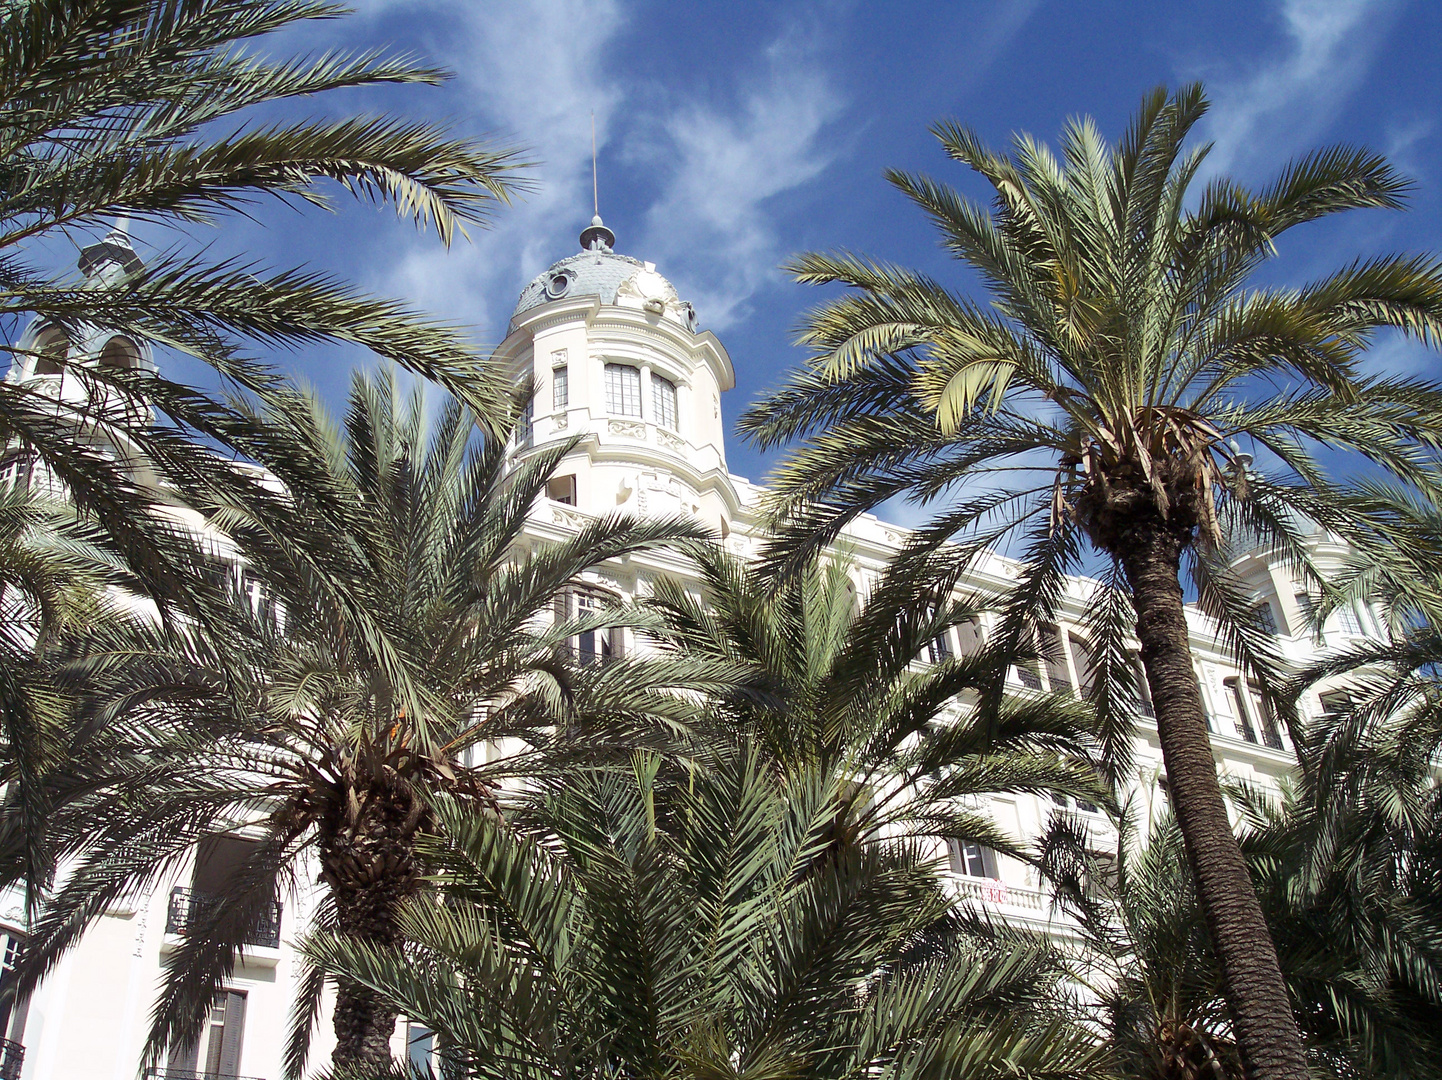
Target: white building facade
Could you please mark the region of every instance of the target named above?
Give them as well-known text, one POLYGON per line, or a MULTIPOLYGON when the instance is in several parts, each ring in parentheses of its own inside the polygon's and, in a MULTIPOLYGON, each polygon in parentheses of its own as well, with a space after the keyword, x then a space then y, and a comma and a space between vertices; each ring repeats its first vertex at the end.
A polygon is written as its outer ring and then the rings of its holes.
MULTIPOLYGON (((745 557, 759 547, 759 487, 727 471, 722 396, 735 385, 732 362, 715 334, 698 329, 696 314, 654 266, 614 252, 614 238, 597 217, 581 235, 582 251, 556 263, 524 288, 499 355, 520 381, 531 378, 536 394, 514 451, 519 454, 557 440, 578 439, 533 512, 529 543, 542 544, 564 538, 588 521, 611 512, 693 517, 715 530, 728 550, 745 557)), ((183 940, 188 916, 215 889, 226 855, 219 839, 172 879, 106 912, 28 1002, 0 1008, 0 1080, 133 1080, 166 956, 183 940)), ((291 945, 308 927, 316 896, 302 892, 282 896, 239 960, 200 1045, 178 1051, 158 1074, 181 1078, 213 1075, 278 1080, 298 964, 291 945)), ((1291 771, 1293 760, 1287 737, 1231 662, 1206 616, 1189 611, 1193 650, 1222 771, 1270 788, 1291 771)), ((1318 639, 1307 626, 1307 598, 1277 562, 1257 552, 1237 566, 1275 628, 1281 651, 1298 662, 1352 638, 1384 633, 1374 612, 1361 608, 1336 613, 1318 639)), ((1061 930, 1034 872, 1020 862, 970 847, 949 852, 950 878, 958 895, 1004 919, 1061 930)), ((1050 658, 1035 669, 1012 670, 1015 689, 1078 689, 1083 677, 1081 615, 1092 583, 1079 577, 1069 582, 1055 625, 1043 629, 1050 658)), ((56 393, 67 393, 48 355, 59 348, 85 363, 150 364, 145 348, 98 332, 77 341, 39 325, 17 344, 35 354, 16 361, 10 381, 54 380, 56 393)), ((688 564, 661 553, 628 557, 593 574, 578 597, 645 596, 659 576, 688 578, 688 564)), ((905 530, 867 515, 850 527, 846 535, 861 596, 906 538, 905 530)), ((998 825, 1021 840, 1037 836, 1056 807, 1051 801, 1019 795, 994 798, 990 809, 998 825)), ((1157 796, 1162 766, 1155 725, 1144 715, 1137 726, 1137 786, 1145 800, 1157 796)), ((113 234, 81 255, 82 271, 109 274, 135 257, 123 235, 113 234)), ((970 592, 998 592, 1014 583, 1019 566, 1000 555, 987 558, 964 587, 970 592)), ((24 909, 19 894, 0 897, 0 924, 7 962, 25 939, 24 909)), ((425 1052, 426 1036, 400 1024, 393 1044, 397 1055, 425 1052)), ((1072 804, 1071 810, 1089 820, 1101 845, 1115 840, 1096 808, 1072 804)), ((318 1069, 330 1056, 329 1019, 322 1016, 310 1061, 318 1069)), ((599 634, 581 645, 600 654, 633 645, 599 634)), ((953 629, 940 647, 958 654, 977 640, 953 629)), ((1315 552, 1324 561, 1345 555, 1318 536, 1315 552)), ((1314 694, 1302 706, 1314 716, 1323 705, 1314 694)))

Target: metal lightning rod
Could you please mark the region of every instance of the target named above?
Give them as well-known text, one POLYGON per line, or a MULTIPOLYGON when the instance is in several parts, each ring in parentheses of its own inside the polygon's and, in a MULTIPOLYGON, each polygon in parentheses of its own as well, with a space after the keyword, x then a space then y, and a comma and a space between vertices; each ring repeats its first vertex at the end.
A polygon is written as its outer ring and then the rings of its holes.
POLYGON ((597 157, 594 110, 591 110, 591 128, 593 159, 593 213, 599 217, 599 209, 597 175, 597 157))

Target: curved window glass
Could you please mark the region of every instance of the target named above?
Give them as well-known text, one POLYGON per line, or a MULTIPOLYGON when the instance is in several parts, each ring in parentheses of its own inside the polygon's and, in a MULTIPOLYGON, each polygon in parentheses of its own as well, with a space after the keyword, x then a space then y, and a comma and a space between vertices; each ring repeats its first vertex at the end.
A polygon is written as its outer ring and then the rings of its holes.
POLYGON ((678 430, 677 423, 677 390, 675 384, 669 380, 653 374, 651 380, 653 403, 653 419, 656 424, 674 431, 678 430))

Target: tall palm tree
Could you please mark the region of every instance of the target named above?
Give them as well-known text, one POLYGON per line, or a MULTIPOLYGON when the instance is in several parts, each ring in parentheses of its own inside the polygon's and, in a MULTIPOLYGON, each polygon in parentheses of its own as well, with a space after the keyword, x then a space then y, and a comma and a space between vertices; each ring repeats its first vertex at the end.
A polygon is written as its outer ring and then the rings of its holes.
POLYGON ((441 1075, 570 1080, 622 1076, 843 1078, 865 1075, 897 1080, 945 1075, 1074 1078, 1108 1075, 1096 1040, 1062 1011, 1036 1007, 1054 976, 1047 952, 1019 942, 993 951, 979 949, 951 927, 946 897, 929 863, 906 841, 869 842, 806 874, 798 873, 829 840, 828 824, 840 809, 835 778, 816 765, 783 777, 762 751, 742 744, 717 753, 712 767, 670 777, 659 756, 638 754, 631 771, 592 771, 546 787, 539 809, 509 808, 505 819, 450 809, 438 860, 445 903, 418 897, 404 911, 402 944, 388 949, 326 934, 306 946, 316 963, 364 985, 433 1033, 441 1075))
POLYGON ((1384 519, 1364 516, 1329 474, 1320 447, 1366 459, 1410 487, 1435 496, 1442 396, 1432 384, 1363 373, 1361 356, 1379 328, 1394 328, 1429 342, 1442 326, 1442 268, 1430 256, 1389 256, 1356 263, 1300 288, 1267 288, 1250 283, 1288 229, 1355 207, 1399 207, 1407 186, 1382 159, 1358 149, 1326 148, 1288 166, 1275 183, 1255 193, 1222 178, 1193 193, 1208 148, 1182 146, 1208 105, 1201 88, 1149 94, 1123 142, 1111 147, 1088 119, 1071 122, 1063 133, 1060 158, 1030 137, 1017 136, 1011 157, 991 152, 972 132, 948 123, 936 129, 948 154, 992 185, 990 212, 934 180, 894 173, 890 179, 932 218, 948 251, 979 273, 990 308, 910 271, 846 255, 804 255, 791 267, 800 280, 855 289, 816 309, 801 335, 815 356, 785 387, 757 404, 740 424, 761 446, 806 440, 775 475, 782 546, 794 559, 830 540, 851 517, 895 495, 947 501, 918 539, 920 547, 959 536, 958 560, 1012 537, 1027 565, 1004 605, 1006 633, 1021 639, 1055 601, 1064 572, 1095 559, 1103 582, 1093 600, 1094 701, 1120 734, 1132 676, 1125 642, 1136 634, 1186 853, 1226 975, 1229 1002, 1248 1077, 1302 1080, 1306 1067, 1276 955, 1227 816, 1188 642, 1183 570, 1204 610, 1219 620, 1238 657, 1270 689, 1267 640, 1228 567, 1233 543, 1260 542, 1291 562, 1310 588, 1325 589, 1308 562, 1302 517, 1367 550, 1380 550, 1392 535, 1384 519))
POLYGON ((35 462, 124 547, 142 584, 163 605, 204 594, 194 583, 194 551, 149 511, 155 495, 110 448, 124 446, 182 492, 242 482, 221 460, 196 452, 191 433, 225 437, 215 424, 235 417, 207 398, 144 368, 97 362, 81 343, 98 330, 192 354, 233 384, 264 392, 277 373, 246 355, 254 344, 292 348, 324 340, 356 344, 452 388, 488 423, 505 414, 505 385, 460 333, 323 273, 211 259, 182 250, 179 231, 214 222, 266 198, 288 205, 327 205, 333 190, 394 208, 447 243, 508 199, 516 186, 512 154, 423 123, 385 115, 274 119, 273 108, 327 92, 389 84, 437 83, 446 74, 412 60, 372 51, 289 57, 251 48, 252 43, 308 19, 333 18, 342 10, 321 0, 33 0, 0 7, 0 331, 12 356, 53 366, 74 393, 56 393, 52 379, 0 384, 0 445, 35 462), (108 228, 116 217, 163 225, 175 232, 177 246, 142 263, 121 233, 86 246, 84 279, 51 270, 45 252, 108 228), (33 341, 18 332, 26 324, 49 329, 33 341), (118 401, 137 407, 96 407, 118 401))
MULTIPOLYGON (((92 651, 76 664, 89 688, 88 721, 124 732, 136 745, 116 763, 102 762, 84 797, 73 799, 51 831, 76 866, 34 924, 16 986, 26 993, 115 898, 133 894, 185 863, 206 838, 243 832, 256 840, 232 859, 212 902, 192 908, 185 943, 172 955, 146 1047, 150 1061, 196 1037, 216 991, 256 926, 271 911, 279 881, 319 878, 325 889, 313 923, 380 946, 397 941, 399 911, 426 873, 416 845, 440 826, 432 801, 441 791, 472 812, 492 805, 496 787, 506 778, 557 768, 571 744, 591 749, 667 735, 693 708, 666 687, 678 682, 694 693, 718 689, 691 666, 670 660, 586 667, 567 648, 576 634, 626 617, 613 611, 556 621, 553 603, 589 569, 614 558, 699 537, 697 527, 680 521, 603 518, 561 543, 530 546, 524 536, 530 508, 568 447, 547 448, 512 463, 503 439, 477 437, 472 413, 447 399, 429 436, 423 394, 398 395, 394 377, 356 375, 344 424, 336 425, 312 396, 278 393, 263 414, 267 445, 251 447, 288 489, 288 516, 253 517, 244 506, 216 508, 210 521, 234 540, 263 595, 240 589, 227 648, 239 655, 229 670, 208 665, 202 650, 92 651), (471 750, 510 739, 523 748, 503 757, 471 750)), ((361 1067, 385 1061, 396 1014, 365 989, 342 981, 334 1003, 335 1067, 361 1067)), ((301 1073, 322 989, 320 976, 302 986, 290 1051, 293 1073, 301 1073)))
POLYGON ((644 603, 662 620, 657 636, 679 655, 734 668, 739 682, 715 706, 729 730, 746 732, 781 771, 820 769, 841 785, 835 794, 843 813, 833 825, 838 846, 876 834, 943 838, 957 844, 974 843, 1026 859, 1028 849, 1000 831, 975 805, 980 797, 1003 792, 1064 793, 1092 801, 1106 798, 1094 761, 1096 747, 1088 710, 1069 693, 1017 695, 994 703, 984 694, 998 665, 1029 659, 1024 653, 1007 659, 994 647, 978 646, 968 654, 954 651, 949 634, 954 626, 975 626, 977 601, 952 598, 955 578, 926 561, 891 563, 865 598, 859 597, 846 555, 817 559, 783 580, 714 548, 695 552, 703 589, 699 596, 673 581, 662 580, 644 603))

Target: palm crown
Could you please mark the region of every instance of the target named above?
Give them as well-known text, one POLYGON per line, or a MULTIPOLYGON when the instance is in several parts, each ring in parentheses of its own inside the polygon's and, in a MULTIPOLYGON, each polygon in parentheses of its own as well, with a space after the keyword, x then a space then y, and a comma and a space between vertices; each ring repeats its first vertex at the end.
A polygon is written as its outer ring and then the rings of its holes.
POLYGON ((224 439, 221 421, 236 418, 217 403, 151 371, 93 362, 78 343, 97 329, 189 353, 211 365, 224 379, 264 393, 277 382, 276 372, 246 354, 248 344, 300 346, 326 340, 353 343, 437 380, 467 400, 486 424, 505 415, 507 388, 460 332, 324 274, 165 251, 142 263, 127 246, 110 266, 81 280, 45 266, 44 243, 109 226, 116 217, 187 229, 241 211, 262 198, 326 206, 328 184, 436 230, 443 242, 484 221, 517 186, 513 153, 453 136, 439 127, 385 116, 255 123, 254 112, 272 104, 355 87, 438 82, 445 74, 411 60, 373 52, 276 59, 246 44, 306 19, 335 17, 343 9, 312 0, 39 0, 0 7, 0 324, 7 326, 10 355, 52 364, 81 392, 78 403, 43 379, 0 384, 0 436, 7 452, 34 460, 122 546, 142 586, 163 606, 206 598, 194 575, 194 551, 149 513, 155 495, 103 446, 124 445, 182 494, 242 485, 221 460, 195 450, 193 432, 224 439), (51 337, 26 349, 16 331, 24 323, 49 328, 51 337), (117 398, 142 407, 97 410, 94 403, 117 398), (152 411, 170 422, 150 423, 152 411))
POLYGON ((1106 565, 1091 608, 1094 699, 1111 730, 1124 735, 1131 678, 1125 642, 1136 633, 1186 849, 1223 960, 1244 1059, 1255 1076, 1301 1078, 1305 1067, 1279 971, 1226 815, 1191 657, 1179 574, 1189 564, 1197 597, 1262 684, 1274 688, 1267 640, 1229 569, 1230 539, 1258 540, 1295 566, 1310 588, 1327 589, 1309 565, 1304 533, 1313 521, 1371 552, 1404 538, 1386 515, 1368 515, 1328 476, 1319 446, 1357 455, 1424 497, 1435 498, 1442 395, 1431 383, 1363 374, 1359 358, 1379 329, 1392 328, 1430 341, 1442 324, 1442 268, 1431 258, 1392 256, 1359 262, 1299 289, 1257 288, 1251 279, 1288 229, 1347 209, 1398 206, 1407 186, 1379 157, 1353 149, 1326 149, 1298 161, 1259 194, 1220 178, 1192 197, 1207 150, 1184 151, 1183 141, 1207 108, 1200 87, 1150 94, 1121 145, 1109 147, 1089 121, 1073 121, 1063 135, 1060 159, 1029 137, 1018 137, 1011 157, 994 154, 972 133, 950 124, 937 129, 949 156, 979 173, 995 191, 990 213, 930 179, 894 174, 891 179, 933 218, 948 250, 978 273, 992 300, 989 310, 919 274, 846 255, 806 255, 792 266, 803 282, 844 284, 856 290, 817 308, 801 335, 815 357, 789 384, 753 409, 740 425, 764 446, 797 436, 807 441, 776 473, 781 558, 793 561, 833 539, 852 516, 903 492, 927 502, 955 495, 920 534, 916 547, 936 546, 960 534, 959 561, 1018 533, 1028 567, 1004 601, 1003 641, 1013 646, 1056 601, 1063 572, 1098 550, 1106 565))
POLYGON ((700 771, 675 770, 657 756, 638 755, 631 770, 585 773, 544 787, 539 807, 512 806, 505 818, 458 819, 439 858, 446 903, 418 899, 406 908, 404 946, 386 950, 329 935, 307 945, 315 960, 368 986, 436 1034, 443 1074, 503 1077, 720 1076, 909 1078, 952 1074, 1085 1077, 1105 1074, 1105 1055, 1088 1032, 1038 1003, 1055 974, 1044 951, 1018 940, 987 950, 960 936, 932 867, 906 842, 868 842, 817 868, 813 857, 831 841, 827 824, 840 809, 833 771, 813 764, 783 777, 745 739, 700 771))
MULTIPOLYGON (((366 941, 392 941, 399 905, 419 888, 424 871, 415 842, 438 825, 429 800, 441 790, 474 809, 489 807, 503 778, 558 768, 583 731, 588 753, 601 753, 613 736, 633 746, 646 729, 683 721, 693 707, 668 689, 678 680, 703 693, 709 686, 682 663, 578 666, 565 646, 583 625, 553 618, 554 600, 587 569, 613 557, 698 537, 696 527, 676 521, 607 519, 558 544, 523 549, 529 511, 566 447, 537 452, 513 467, 502 439, 477 439, 470 413, 448 400, 428 437, 423 397, 398 398, 393 377, 357 377, 343 427, 333 424, 314 400, 298 393, 276 395, 266 415, 267 444, 250 447, 287 486, 288 515, 256 518, 243 507, 216 507, 211 523, 231 535, 271 603, 255 606, 254 594, 239 596, 229 649, 243 659, 248 678, 206 668, 200 656, 163 649, 118 656, 97 648, 89 658, 91 709, 129 733, 132 757, 105 764, 51 830, 79 863, 35 927, 22 979, 40 977, 114 897, 132 894, 207 837, 240 831, 256 840, 228 871, 215 903, 197 912, 156 1007, 149 1053, 184 1045, 203 1020, 214 990, 275 895, 277 878, 317 871, 326 889, 317 922, 366 941), (470 748, 500 739, 530 750, 490 761, 470 748)), ((394 1018, 343 985, 336 1009, 337 1065, 384 1060, 394 1018)), ((313 984, 299 1007, 292 1059, 302 1061, 321 984, 313 984)), ((619 613, 597 613, 590 621, 624 619, 619 613)))
POLYGON ((957 843, 979 843, 1026 859, 1029 855, 976 808, 979 798, 996 792, 1067 793, 1089 800, 1102 800, 1089 712, 1071 693, 1010 697, 993 703, 983 692, 1008 662, 996 650, 979 647, 960 656, 952 653, 947 631, 976 619, 976 600, 953 600, 948 576, 938 579, 933 565, 898 562, 887 568, 864 598, 857 595, 851 562, 843 555, 813 562, 782 581, 715 549, 696 552, 704 588, 699 598, 672 581, 661 581, 645 604, 662 618, 661 637, 677 654, 735 668, 737 687, 716 701, 728 731, 745 732, 781 772, 818 767, 837 779, 843 813, 836 823, 838 845, 875 835, 943 837, 957 843))

